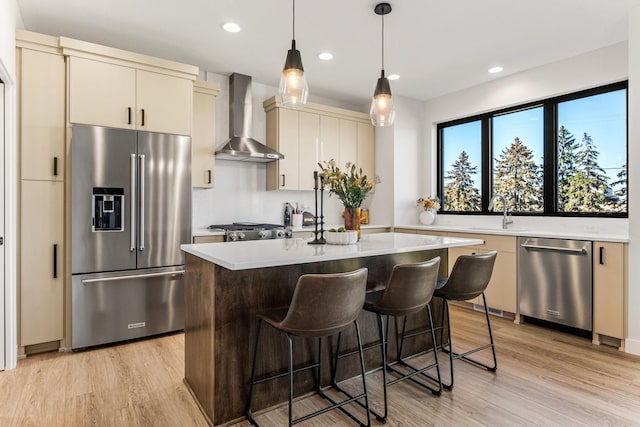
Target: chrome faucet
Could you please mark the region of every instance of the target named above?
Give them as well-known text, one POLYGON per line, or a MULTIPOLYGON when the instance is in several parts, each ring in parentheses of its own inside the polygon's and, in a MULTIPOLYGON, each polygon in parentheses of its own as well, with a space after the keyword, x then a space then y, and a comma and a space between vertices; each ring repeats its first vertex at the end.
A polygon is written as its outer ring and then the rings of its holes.
POLYGON ((494 206, 494 202, 498 199, 502 202, 503 208, 502 228, 506 230, 508 225, 514 222, 508 214, 508 210, 506 198, 502 195, 496 193, 491 199, 487 210, 493 210, 494 206))

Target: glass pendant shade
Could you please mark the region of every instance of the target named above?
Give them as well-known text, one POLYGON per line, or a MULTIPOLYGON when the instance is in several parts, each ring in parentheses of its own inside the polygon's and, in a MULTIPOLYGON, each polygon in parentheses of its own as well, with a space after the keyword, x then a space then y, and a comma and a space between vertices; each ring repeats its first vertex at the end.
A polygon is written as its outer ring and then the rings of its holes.
POLYGON ((389 81, 384 74, 384 70, 381 71, 381 76, 378 80, 372 101, 370 111, 370 116, 372 124, 377 127, 389 126, 393 124, 395 117, 395 111, 393 99, 390 89, 389 81))
POLYGON ((292 40, 292 47, 288 51, 287 56, 280 80, 279 93, 282 99, 282 103, 284 107, 298 109, 303 108, 307 101, 308 93, 309 90, 301 59, 300 51, 295 48, 295 40, 292 40))

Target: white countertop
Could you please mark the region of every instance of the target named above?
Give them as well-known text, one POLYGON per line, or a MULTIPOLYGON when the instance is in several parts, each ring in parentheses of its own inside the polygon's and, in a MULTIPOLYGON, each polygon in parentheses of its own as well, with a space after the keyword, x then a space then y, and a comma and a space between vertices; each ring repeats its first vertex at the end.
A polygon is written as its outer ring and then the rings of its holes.
POLYGON ((312 245, 308 244, 309 239, 296 238, 217 243, 208 243, 181 245, 181 250, 231 270, 239 270, 316 262, 420 251, 483 244, 483 239, 468 239, 440 236, 418 235, 398 233, 378 233, 376 234, 363 234, 360 241, 352 245, 312 245))
MULTIPOLYGON (((224 236, 224 231, 218 231, 220 230, 213 231, 206 228, 193 228, 192 231, 192 236, 202 237, 203 236, 224 236)), ((313 232, 316 228, 313 226, 309 226, 305 227, 292 227, 292 232, 313 232)), ((361 229, 367 229, 392 228, 388 225, 366 224, 368 225, 361 225, 361 229)), ((330 226, 325 226, 325 231, 332 227, 337 228, 343 225, 328 225, 330 226)))
POLYGON ((572 239, 598 241, 626 243, 629 241, 628 235, 606 233, 569 231, 555 230, 537 230, 525 227, 516 226, 505 229, 500 228, 482 227, 470 227, 446 225, 414 225, 395 225, 394 230, 403 228, 407 229, 429 231, 452 232, 475 234, 491 234, 513 236, 522 236, 552 238, 572 239))

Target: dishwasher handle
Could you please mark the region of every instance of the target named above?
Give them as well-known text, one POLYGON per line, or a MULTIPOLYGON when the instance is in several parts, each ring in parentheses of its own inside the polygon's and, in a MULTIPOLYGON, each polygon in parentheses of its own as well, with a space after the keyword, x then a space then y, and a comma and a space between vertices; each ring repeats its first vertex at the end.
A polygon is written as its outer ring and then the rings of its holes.
POLYGON ((554 251, 573 254, 584 255, 588 253, 585 248, 574 249, 572 248, 565 248, 552 246, 540 245, 522 244, 521 247, 528 249, 535 249, 547 251, 554 251))

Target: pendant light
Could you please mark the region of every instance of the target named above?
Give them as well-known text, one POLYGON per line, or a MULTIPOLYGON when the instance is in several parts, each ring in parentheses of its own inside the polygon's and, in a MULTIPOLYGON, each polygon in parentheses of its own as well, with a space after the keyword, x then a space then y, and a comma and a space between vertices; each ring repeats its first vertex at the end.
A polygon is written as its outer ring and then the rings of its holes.
POLYGON ((375 6, 374 11, 376 14, 381 16, 382 24, 382 64, 381 75, 377 82, 371 105, 370 114, 372 124, 377 127, 388 126, 393 124, 395 116, 395 111, 389 81, 385 76, 384 65, 384 16, 390 13, 392 10, 390 3, 380 3, 375 6))
POLYGON ((300 51, 296 49, 295 34, 295 0, 292 0, 293 4, 293 33, 291 49, 287 53, 285 64, 281 76, 279 88, 279 93, 282 99, 282 103, 284 107, 298 109, 303 108, 307 101, 308 93, 308 86, 304 72, 301 58, 300 51))

